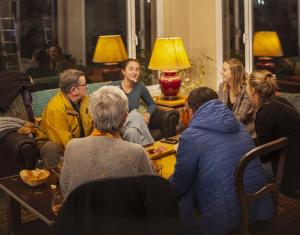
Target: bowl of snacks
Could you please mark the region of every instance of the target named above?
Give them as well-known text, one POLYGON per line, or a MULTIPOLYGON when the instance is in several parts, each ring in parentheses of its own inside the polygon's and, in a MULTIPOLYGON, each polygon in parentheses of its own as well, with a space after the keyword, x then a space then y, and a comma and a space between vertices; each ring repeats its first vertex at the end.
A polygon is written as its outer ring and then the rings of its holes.
POLYGON ((39 169, 35 170, 22 170, 19 174, 24 183, 32 187, 40 185, 46 182, 49 176, 50 176, 50 172, 47 170, 42 169, 39 169))

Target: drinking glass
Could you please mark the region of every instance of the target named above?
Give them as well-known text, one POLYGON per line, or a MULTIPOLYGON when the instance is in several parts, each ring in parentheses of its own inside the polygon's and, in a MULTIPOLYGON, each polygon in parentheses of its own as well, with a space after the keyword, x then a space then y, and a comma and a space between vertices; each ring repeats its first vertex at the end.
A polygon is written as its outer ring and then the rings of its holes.
POLYGON ((54 193, 52 197, 51 206, 53 214, 57 215, 59 211, 63 204, 64 199, 61 193, 61 192, 58 191, 54 193))
POLYGON ((64 160, 64 157, 60 157, 59 161, 57 166, 59 174, 60 176, 60 172, 61 173, 64 160))
POLYGON ((39 159, 36 159, 35 165, 35 169, 44 169, 48 168, 47 159, 37 158, 39 159))

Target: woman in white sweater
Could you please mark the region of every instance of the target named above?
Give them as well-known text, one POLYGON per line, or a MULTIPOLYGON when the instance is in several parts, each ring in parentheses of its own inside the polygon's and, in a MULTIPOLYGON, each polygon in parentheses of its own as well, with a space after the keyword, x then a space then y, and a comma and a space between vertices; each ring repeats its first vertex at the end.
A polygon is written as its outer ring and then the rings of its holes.
POLYGON ((66 147, 65 153, 65 157, 60 180, 61 191, 66 198, 71 191, 81 184, 98 178, 112 176, 128 176, 140 174, 155 174, 152 168, 151 163, 144 150, 140 145, 128 142, 122 140, 119 134, 123 126, 128 114, 128 101, 126 95, 118 87, 110 86, 105 86, 93 93, 90 98, 90 111, 94 124, 95 129, 91 136, 71 140, 66 147))

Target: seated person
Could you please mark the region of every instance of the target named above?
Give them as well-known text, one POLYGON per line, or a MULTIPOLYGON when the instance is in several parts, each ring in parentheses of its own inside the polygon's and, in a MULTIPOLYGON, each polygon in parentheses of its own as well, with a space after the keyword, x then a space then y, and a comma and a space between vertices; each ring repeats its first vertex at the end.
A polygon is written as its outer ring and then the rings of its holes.
POLYGON ((51 63, 50 65, 53 72, 58 75, 62 72, 67 69, 69 69, 73 66, 72 65, 69 61, 65 59, 61 48, 59 46, 55 45, 56 46, 51 46, 49 49, 49 53, 51 61, 51 63))
POLYGON ((144 149, 139 145, 133 143, 129 143, 121 139, 120 132, 127 118, 128 112, 128 101, 126 95, 118 88, 114 86, 104 86, 91 95, 90 102, 91 115, 96 129, 91 136, 78 139, 74 139, 69 142, 66 148, 60 182, 62 192, 65 197, 74 189, 81 184, 91 180, 103 177, 116 176, 130 176, 140 174, 154 174, 150 161, 146 154, 144 149))
POLYGON ((255 130, 254 122, 255 116, 255 112, 254 106, 251 101, 250 101, 246 91, 246 73, 243 64, 238 60, 233 58, 224 61, 221 73, 223 80, 219 87, 219 98, 235 115, 237 119, 243 123, 246 127, 248 131, 254 139, 256 137, 255 130))
POLYGON ((88 107, 89 101, 87 94, 86 96, 87 86, 85 77, 82 71, 73 69, 69 69, 59 75, 59 84, 60 90, 49 102, 43 111, 41 123, 36 135, 36 139, 41 146, 40 149, 41 158, 47 158, 50 166, 58 165, 57 164, 59 160, 59 156, 63 155, 63 151, 68 142, 73 138, 84 137, 90 135, 92 128, 92 122, 88 107))
POLYGON ((139 61, 135 59, 129 59, 124 61, 122 67, 123 80, 117 81, 116 83, 125 93, 128 99, 129 107, 129 114, 124 126, 125 126, 124 132, 122 135, 125 140, 143 145, 149 144, 155 142, 151 135, 149 131, 148 126, 151 116, 155 112, 156 106, 147 88, 143 83, 138 81, 140 77, 141 71, 141 67, 139 61), (147 110, 142 114, 137 111, 140 104, 141 98, 147 106, 147 110))
POLYGON ((55 74, 50 67, 50 57, 47 51, 43 49, 38 49, 36 50, 35 50, 32 56, 32 64, 27 70, 26 68, 25 74, 26 74, 32 78, 45 77, 50 76, 54 76, 55 74))
MULTIPOLYGON (((178 196, 181 199, 179 203, 184 230, 184 234, 203 234, 222 235, 227 233, 239 226, 241 211, 234 184, 234 175, 237 164, 241 157, 247 152, 255 147, 252 139, 244 125, 237 121, 234 115, 218 98, 217 94, 211 88, 201 87, 193 90, 188 97, 187 102, 187 108, 192 120, 187 128, 180 137, 176 160, 175 170, 171 181, 178 196)), ((251 167, 248 167, 245 173, 245 187, 247 192, 253 192, 266 183, 268 179, 264 174, 260 161, 257 159, 251 163, 251 167)), ((271 197, 265 197, 252 203, 252 207, 250 207, 250 222, 261 220, 267 220, 272 218, 274 214, 274 209, 271 197)))
MULTIPOLYGON (((300 196, 300 160, 299 156, 300 150, 300 116, 296 109, 285 99, 274 95, 277 88, 277 83, 275 75, 265 70, 258 70, 250 74, 247 89, 249 97, 258 109, 255 122, 258 144, 264 144, 281 137, 288 137, 288 147, 287 158, 285 164, 285 169, 283 174, 282 189, 283 193, 290 196, 300 196)), ((272 161, 274 167, 276 169, 276 162, 272 161)))

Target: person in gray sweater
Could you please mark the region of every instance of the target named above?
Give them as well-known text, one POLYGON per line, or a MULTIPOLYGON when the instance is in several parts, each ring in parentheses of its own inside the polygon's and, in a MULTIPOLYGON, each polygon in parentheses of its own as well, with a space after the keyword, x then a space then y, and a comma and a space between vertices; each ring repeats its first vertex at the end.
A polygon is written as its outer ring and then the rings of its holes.
POLYGON ((128 114, 128 101, 126 96, 122 90, 114 86, 104 86, 92 94, 90 98, 90 111, 94 124, 95 128, 91 136, 72 139, 66 146, 63 165, 60 180, 60 185, 62 193, 66 199, 72 190, 84 183, 98 178, 114 176, 129 176, 141 174, 155 174, 150 161, 146 154, 144 149, 140 145, 122 140, 119 134, 123 126, 128 114))

